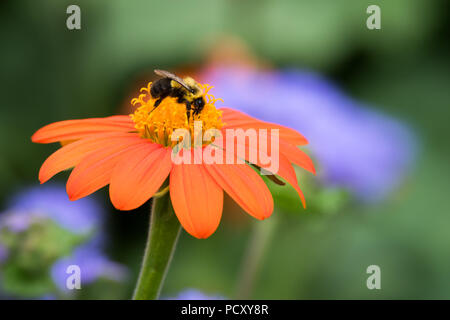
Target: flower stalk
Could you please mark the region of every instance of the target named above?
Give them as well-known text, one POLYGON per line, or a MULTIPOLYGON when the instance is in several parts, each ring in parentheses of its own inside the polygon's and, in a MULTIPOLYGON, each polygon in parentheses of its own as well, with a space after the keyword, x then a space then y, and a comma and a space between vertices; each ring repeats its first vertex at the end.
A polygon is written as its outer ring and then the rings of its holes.
POLYGON ((241 266, 238 278, 236 294, 236 299, 250 299, 253 291, 255 282, 258 275, 259 269, 262 264, 269 246, 278 224, 278 212, 274 213, 271 218, 259 223, 253 225, 253 228, 241 266))
POLYGON ((151 199, 151 210, 150 227, 144 255, 139 277, 136 285, 133 297, 134 300, 153 300, 158 299, 160 292, 176 246, 180 231, 180 224, 173 210, 170 200, 170 195, 167 193, 161 197, 151 199))

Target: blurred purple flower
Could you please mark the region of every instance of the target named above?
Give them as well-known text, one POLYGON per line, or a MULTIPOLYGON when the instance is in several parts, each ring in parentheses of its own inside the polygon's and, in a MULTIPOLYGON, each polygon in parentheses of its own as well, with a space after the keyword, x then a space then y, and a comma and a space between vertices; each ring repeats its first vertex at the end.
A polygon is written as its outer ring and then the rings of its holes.
POLYGON ((4 247, 1 243, 0 245, 0 263, 2 263, 2 261, 6 260, 8 256, 8 251, 6 247, 4 247))
POLYGON ((103 208, 92 198, 85 198, 72 202, 69 200, 64 186, 55 184, 50 184, 29 188, 24 190, 12 198, 9 205, 10 211, 22 212, 26 215, 20 217, 25 221, 27 214, 29 217, 29 212, 40 213, 53 220, 63 227, 75 233, 85 233, 100 226, 103 213, 103 208))
POLYGON ((167 300, 224 300, 224 297, 217 295, 207 295, 200 291, 195 289, 188 289, 181 292, 176 296, 167 298, 167 300))
POLYGON ((214 94, 224 99, 226 105, 263 120, 278 123, 296 129, 310 141, 309 147, 313 156, 317 159, 318 175, 326 184, 347 188, 363 200, 380 200, 397 186, 411 165, 414 154, 413 135, 405 125, 394 119, 368 108, 347 96, 331 83, 317 74, 292 70, 277 72, 263 72, 238 69, 216 69, 206 72, 202 77, 205 82, 215 84, 214 94))
POLYGON ((0 215, 0 227, 5 227, 9 230, 13 232, 17 233, 27 230, 30 225, 35 217, 26 211, 9 211, 0 215))
POLYGON ((88 284, 93 282, 100 278, 104 278, 119 281, 123 280, 126 276, 127 271, 125 267, 106 258, 101 251, 85 245, 77 248, 70 257, 66 257, 59 260, 54 264, 51 271, 53 280, 58 287, 62 290, 69 290, 66 286, 66 282, 68 275, 66 271, 70 265, 75 265, 79 266, 81 273, 82 284, 88 284))
MULTIPOLYGON (((75 234, 86 235, 87 241, 75 248, 70 256, 62 257, 53 264, 51 272, 54 283, 61 289, 66 289, 67 269, 68 265, 78 265, 82 273, 82 283, 88 284, 100 277, 116 280, 122 280, 126 272, 124 267, 107 259, 103 252, 104 237, 102 232, 103 208, 92 198, 84 198, 74 202, 69 200, 64 185, 51 184, 46 186, 33 187, 26 189, 12 198, 7 211, 0 214, 0 228, 5 227, 14 232, 24 232, 35 221, 42 219, 50 219, 64 229, 75 234)), ((0 244, 0 259, 2 253, 0 244)))

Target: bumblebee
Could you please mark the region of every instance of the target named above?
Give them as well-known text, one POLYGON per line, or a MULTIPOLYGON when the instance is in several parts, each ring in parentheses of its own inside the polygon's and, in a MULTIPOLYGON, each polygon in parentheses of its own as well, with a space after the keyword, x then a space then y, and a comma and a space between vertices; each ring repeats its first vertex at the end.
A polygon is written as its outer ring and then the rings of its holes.
POLYGON ((193 111, 193 115, 199 114, 203 109, 205 105, 205 101, 202 89, 194 79, 187 77, 183 79, 167 71, 161 70, 154 70, 154 72, 162 78, 152 83, 150 90, 151 98, 157 99, 154 104, 154 108, 157 108, 165 97, 176 97, 178 103, 186 105, 186 112, 187 118, 189 121, 191 108, 193 111))

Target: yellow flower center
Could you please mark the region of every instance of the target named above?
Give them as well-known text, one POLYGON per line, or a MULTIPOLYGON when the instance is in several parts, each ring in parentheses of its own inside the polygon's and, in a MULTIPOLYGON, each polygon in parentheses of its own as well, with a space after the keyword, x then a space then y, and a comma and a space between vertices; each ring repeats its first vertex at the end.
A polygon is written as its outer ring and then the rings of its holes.
MULTIPOLYGON (((177 129, 186 129, 190 134, 192 144, 194 140, 194 122, 201 120, 202 136, 207 129, 221 129, 223 125, 222 120, 222 111, 216 109, 214 105, 216 101, 221 100, 208 93, 212 86, 199 84, 203 91, 206 103, 202 111, 198 114, 194 116, 192 108, 188 119, 185 104, 177 102, 177 98, 170 97, 164 98, 158 107, 154 108, 155 99, 150 95, 151 81, 148 86, 141 89, 142 94, 137 98, 132 99, 131 103, 138 107, 134 113, 130 115, 135 124, 135 126, 142 138, 149 139, 156 143, 166 146, 175 146, 179 141, 172 141, 172 133, 177 129)), ((200 134, 200 132, 195 132, 195 134, 200 134)), ((199 123, 197 122, 197 129, 199 123)))

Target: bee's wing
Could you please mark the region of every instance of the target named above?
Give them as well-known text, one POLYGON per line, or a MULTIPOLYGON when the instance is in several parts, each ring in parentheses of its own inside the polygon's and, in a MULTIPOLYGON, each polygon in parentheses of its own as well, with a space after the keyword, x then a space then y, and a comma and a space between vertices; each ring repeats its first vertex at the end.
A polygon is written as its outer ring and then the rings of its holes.
POLYGON ((192 88, 191 88, 179 77, 167 71, 163 70, 155 69, 154 72, 158 75, 162 77, 166 77, 177 82, 189 91, 192 92, 192 88))

